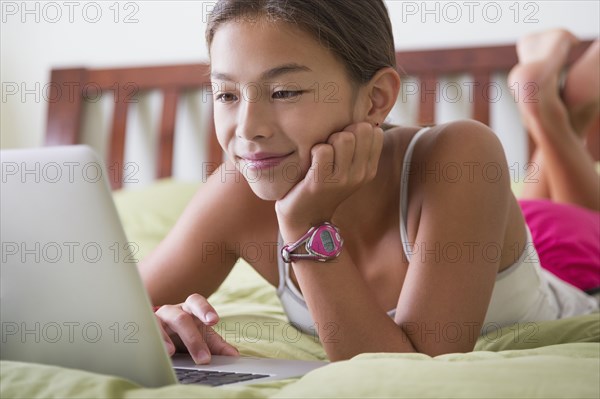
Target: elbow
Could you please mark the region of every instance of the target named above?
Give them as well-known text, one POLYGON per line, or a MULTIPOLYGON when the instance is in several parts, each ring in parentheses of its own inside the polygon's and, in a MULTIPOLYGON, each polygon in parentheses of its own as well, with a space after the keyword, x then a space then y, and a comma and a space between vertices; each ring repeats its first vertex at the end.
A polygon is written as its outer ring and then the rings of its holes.
POLYGON ((425 354, 431 357, 435 357, 448 354, 455 353, 467 353, 473 351, 475 345, 469 345, 465 346, 463 345, 461 346, 441 346, 437 347, 427 348, 421 353, 425 354))
POLYGON ((411 330, 410 328, 406 330, 400 327, 405 339, 410 343, 413 352, 423 354, 432 357, 454 353, 465 353, 473 351, 477 339, 476 335, 457 337, 441 333, 443 330, 438 329, 415 331, 411 330))
POLYGON ((416 352, 424 354, 431 357, 435 357, 448 354, 457 353, 465 353, 472 352, 474 348, 475 343, 466 342, 448 343, 437 342, 432 344, 423 343, 419 345, 415 345, 416 352))
POLYGON ((378 337, 358 337, 354 339, 354 345, 349 346, 341 345, 342 340, 335 343, 324 343, 325 349, 329 359, 332 362, 342 361, 351 359, 356 356, 365 353, 412 353, 419 352, 406 334, 400 329, 396 325, 394 329, 389 330, 387 334, 376 336, 378 337))

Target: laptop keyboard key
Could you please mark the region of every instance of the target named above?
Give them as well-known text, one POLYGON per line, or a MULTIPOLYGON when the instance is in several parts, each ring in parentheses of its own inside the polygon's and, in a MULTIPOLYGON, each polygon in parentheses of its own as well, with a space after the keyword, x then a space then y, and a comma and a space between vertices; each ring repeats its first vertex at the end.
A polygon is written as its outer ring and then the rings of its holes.
POLYGON ((260 374, 242 373, 226 372, 202 370, 175 368, 176 375, 180 383, 185 384, 200 384, 212 386, 218 386, 238 382, 251 380, 269 377, 269 375, 260 374))

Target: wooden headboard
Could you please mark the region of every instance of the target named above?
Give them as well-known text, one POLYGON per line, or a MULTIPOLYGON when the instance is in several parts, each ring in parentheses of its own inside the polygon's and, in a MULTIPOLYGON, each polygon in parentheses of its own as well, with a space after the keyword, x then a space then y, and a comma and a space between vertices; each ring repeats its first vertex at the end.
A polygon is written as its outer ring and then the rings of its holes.
MULTIPOLYGON (((184 65, 104 69, 75 68, 67 69, 52 69, 50 90, 72 86, 76 88, 75 96, 58 95, 51 92, 49 97, 58 99, 49 103, 45 145, 68 145, 80 143, 80 133, 83 103, 87 96, 94 96, 99 92, 114 91, 114 106, 107 165, 124 165, 125 139, 128 107, 138 93, 147 90, 160 90, 163 94, 163 104, 160 123, 157 178, 171 177, 172 173, 173 152, 176 112, 178 97, 184 90, 210 88, 209 66, 205 64, 190 64, 184 65), (90 94, 90 89, 96 92, 90 94)), ((204 121, 206 126, 208 146, 208 162, 219 164, 221 159, 221 149, 216 139, 214 124, 211 117, 204 121)), ((116 175, 111 183, 113 189, 121 188, 123 180, 123 168, 114 168, 116 175)))
MULTIPOLYGON (((107 161, 109 165, 124 165, 125 141, 128 105, 136 93, 148 90, 159 90, 164 94, 160 126, 156 178, 171 177, 172 169, 176 111, 179 97, 183 91, 191 89, 210 89, 209 65, 205 64, 103 69, 75 68, 51 70, 50 98, 57 99, 49 103, 45 145, 79 144, 82 119, 82 106, 86 97, 90 96, 89 90, 114 91, 114 108, 107 161), (51 91, 66 87, 74 87, 72 95, 60 95, 51 91)), ((492 74, 500 72, 506 73, 518 62, 514 45, 500 46, 397 52, 396 57, 399 71, 403 77, 408 76, 417 78, 421 89, 428 89, 420 97, 417 122, 421 125, 430 125, 435 123, 435 93, 436 83, 440 76, 461 73, 472 75, 472 118, 490 125, 490 108, 489 97, 482 92, 490 83, 492 74)), ((210 116, 204 121, 206 134, 207 162, 214 165, 219 164, 222 158, 222 151, 216 139, 213 120, 210 116)), ((111 183, 114 190, 123 186, 122 168, 115 168, 116 175, 111 183)), ((571 53, 571 61, 583 53, 591 41, 585 41, 571 53)), ((530 141, 530 155, 534 147, 530 141)))

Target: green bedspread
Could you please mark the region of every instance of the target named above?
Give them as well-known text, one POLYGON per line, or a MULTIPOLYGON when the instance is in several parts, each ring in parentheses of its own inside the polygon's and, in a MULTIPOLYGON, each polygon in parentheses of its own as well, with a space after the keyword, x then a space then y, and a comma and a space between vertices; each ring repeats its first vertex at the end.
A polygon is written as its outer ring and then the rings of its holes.
MULTIPOLYGON (((193 398, 204 397, 229 398, 248 397, 252 398, 345 397, 473 397, 600 398, 600 314, 594 314, 557 321, 515 325, 479 338, 474 352, 443 355, 433 358, 420 354, 395 354, 381 353, 363 354, 347 361, 333 363, 309 373, 301 378, 246 386, 217 388, 177 385, 154 389, 147 389, 120 378, 44 365, 2 361, 0 365, 0 398, 40 398, 53 397, 193 398)), ((315 337, 299 333, 290 327, 273 289, 246 262, 238 262, 232 273, 210 300, 222 317, 218 330, 245 355, 313 360, 326 358, 323 348, 315 337)), ((196 189, 196 185, 164 181, 144 190, 116 193, 115 198, 129 239, 139 245, 138 259, 147 254, 164 236, 196 189)))

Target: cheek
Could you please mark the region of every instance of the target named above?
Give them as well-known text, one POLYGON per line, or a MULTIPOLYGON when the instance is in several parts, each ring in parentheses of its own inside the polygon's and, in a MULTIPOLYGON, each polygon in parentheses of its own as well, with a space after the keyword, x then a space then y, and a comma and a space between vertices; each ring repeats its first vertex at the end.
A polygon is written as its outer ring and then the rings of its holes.
POLYGON ((217 140, 222 149, 227 153, 230 145, 231 145, 231 141, 235 134, 234 126, 228 121, 232 120, 231 116, 227 117, 217 110, 214 110, 214 120, 217 140))
POLYGON ((288 131, 292 132, 294 141, 304 146, 309 145, 309 148, 318 143, 322 143, 326 142, 330 135, 341 130, 352 123, 351 114, 344 109, 341 103, 329 103, 317 102, 312 99, 299 103, 293 112, 286 113, 284 117, 286 126, 288 131))

